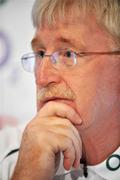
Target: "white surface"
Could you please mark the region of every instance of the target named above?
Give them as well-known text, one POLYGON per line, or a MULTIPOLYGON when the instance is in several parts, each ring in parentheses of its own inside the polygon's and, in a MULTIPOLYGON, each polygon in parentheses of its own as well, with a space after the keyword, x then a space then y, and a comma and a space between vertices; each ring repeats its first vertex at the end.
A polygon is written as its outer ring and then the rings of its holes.
POLYGON ((4 67, 0 68, 0 115, 8 115, 16 117, 19 121, 20 122, 22 122, 30 120, 34 115, 36 111, 36 105, 34 76, 24 71, 21 66, 20 58, 24 53, 29 52, 31 51, 30 42, 33 36, 34 30, 32 26, 31 15, 31 10, 33 2, 33 0, 8 0, 6 3, 1 6, 0 7, 0 31, 4 32, 9 38, 11 47, 11 54, 9 58, 9 61, 4 67))

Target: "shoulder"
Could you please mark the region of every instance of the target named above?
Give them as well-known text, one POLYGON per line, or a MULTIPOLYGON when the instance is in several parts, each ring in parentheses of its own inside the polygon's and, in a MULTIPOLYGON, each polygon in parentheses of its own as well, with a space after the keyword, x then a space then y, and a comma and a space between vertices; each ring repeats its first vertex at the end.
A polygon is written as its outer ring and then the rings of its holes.
POLYGON ((25 124, 22 125, 21 125, 14 127, 7 127, 1 130, 0 131, 0 152, 1 150, 0 156, 0 160, 5 156, 12 150, 17 149, 15 148, 19 148, 22 136, 25 126, 25 124))
POLYGON ((17 160, 18 154, 19 149, 22 137, 22 135, 26 125, 24 125, 26 124, 14 127, 7 127, 1 130, 0 131, 0 180, 9 180, 12 174, 17 160))

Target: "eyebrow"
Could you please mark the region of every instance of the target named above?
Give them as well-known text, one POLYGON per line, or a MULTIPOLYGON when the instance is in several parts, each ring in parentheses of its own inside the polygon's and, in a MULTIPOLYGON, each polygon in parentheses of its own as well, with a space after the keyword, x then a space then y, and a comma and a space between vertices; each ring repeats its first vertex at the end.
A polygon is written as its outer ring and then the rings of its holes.
POLYGON ((31 42, 31 46, 34 51, 38 46, 39 44, 39 47, 43 47, 43 46, 36 37, 34 37, 31 42))
POLYGON ((72 41, 70 39, 62 37, 58 37, 57 40, 59 42, 68 44, 72 44, 72 41))
MULTIPOLYGON (((62 44, 68 44, 70 46, 78 49, 78 47, 75 46, 75 44, 74 39, 67 38, 65 37, 60 37, 62 36, 59 37, 56 39, 57 45, 61 43, 62 44)), ((31 42, 31 46, 33 50, 34 50, 39 47, 40 48, 46 49, 45 48, 45 47, 41 41, 36 37, 34 37, 31 42)), ((81 43, 81 47, 79 48, 84 49, 86 47, 82 44, 84 43, 81 43)))
POLYGON ((64 44, 67 44, 72 47, 78 50, 80 49, 83 50, 85 49, 85 44, 83 44, 82 41, 80 45, 78 49, 78 45, 76 45, 76 41, 75 40, 71 38, 72 39, 63 37, 59 37, 58 36, 57 41, 64 44))

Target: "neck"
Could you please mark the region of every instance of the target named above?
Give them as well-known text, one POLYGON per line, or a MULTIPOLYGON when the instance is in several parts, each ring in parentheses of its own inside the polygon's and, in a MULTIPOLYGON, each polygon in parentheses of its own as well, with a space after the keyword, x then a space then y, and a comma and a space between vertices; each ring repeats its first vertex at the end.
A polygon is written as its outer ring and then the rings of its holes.
POLYGON ((98 127, 97 129, 96 127, 96 131, 92 128, 90 128, 81 132, 81 136, 83 143, 83 159, 86 159, 88 165, 95 165, 103 161, 111 154, 120 146, 120 124, 119 122, 115 124, 111 123, 113 124, 110 123, 106 129, 106 126, 102 126, 102 128, 98 127), (100 132, 99 130, 100 128, 100 132), (106 130, 107 128, 107 132, 106 130))

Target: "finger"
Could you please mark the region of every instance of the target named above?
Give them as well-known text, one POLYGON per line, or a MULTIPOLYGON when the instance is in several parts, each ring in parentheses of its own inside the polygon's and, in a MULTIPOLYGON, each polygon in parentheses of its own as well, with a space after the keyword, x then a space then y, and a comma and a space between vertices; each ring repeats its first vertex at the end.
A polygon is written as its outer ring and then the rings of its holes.
POLYGON ((82 153, 82 145, 81 140, 79 134, 77 130, 67 119, 63 119, 57 118, 58 119, 54 121, 57 123, 53 126, 54 125, 50 126, 52 125, 49 126, 49 131, 50 131, 55 134, 56 137, 59 133, 60 134, 64 136, 70 140, 72 141, 73 146, 75 153, 75 157, 74 161, 71 162, 69 159, 71 157, 67 157, 67 160, 65 161, 67 164, 67 166, 69 166, 68 164, 71 163, 69 164, 76 168, 79 167, 80 160, 82 153))
POLYGON ((81 140, 80 136, 76 128, 69 120, 65 118, 61 118, 57 117, 58 118, 54 117, 49 117, 49 121, 47 120, 46 122, 44 119, 44 123, 46 124, 50 124, 48 125, 52 127, 53 126, 54 127, 55 126, 60 127, 61 125, 61 128, 64 127, 62 128, 67 127, 72 128, 73 132, 75 132, 75 135, 78 140, 81 140))
POLYGON ((41 117, 52 116, 57 116, 69 119, 73 124, 78 125, 82 123, 82 121, 80 117, 76 111, 71 107, 63 103, 61 103, 50 101, 52 102, 49 102, 40 110, 38 115, 41 117))
POLYGON ((76 158, 75 161, 73 165, 75 168, 78 168, 80 164, 80 160, 82 156, 82 141, 80 137, 80 135, 77 129, 72 125, 72 127, 71 127, 73 131, 74 135, 74 137, 75 137, 73 141, 74 141, 76 153, 76 157, 75 155, 76 158))
POLYGON ((71 168, 75 160, 75 150, 72 140, 67 137, 67 136, 59 134, 52 133, 49 131, 50 132, 50 136, 52 137, 49 142, 50 143, 48 147, 48 149, 50 145, 50 148, 55 155, 56 153, 56 157, 58 153, 62 152, 64 157, 63 158, 63 164, 65 169, 68 170, 71 168), (53 140, 54 138, 54 142, 53 140))
POLYGON ((72 132, 70 137, 69 135, 69 139, 72 143, 72 147, 69 147, 64 154, 65 158, 65 166, 70 164, 69 168, 70 167, 72 167, 72 166, 76 168, 79 167, 81 155, 81 147, 79 142, 75 136, 74 137, 74 132, 72 135, 72 132), (74 158, 71 159, 71 156, 73 156, 72 152, 74 149, 74 158))
POLYGON ((68 170, 72 167, 75 160, 75 153, 76 155, 74 145, 72 139, 68 138, 67 136, 61 135, 60 134, 58 141, 59 139, 60 144, 60 148, 62 152, 64 157, 63 160, 63 165, 66 170, 68 170))
POLYGON ((71 166, 72 167, 75 160, 75 150, 72 143, 71 142, 71 146, 69 143, 69 146, 65 149, 67 150, 63 151, 64 158, 63 163, 63 165, 66 170, 70 170, 71 166))

